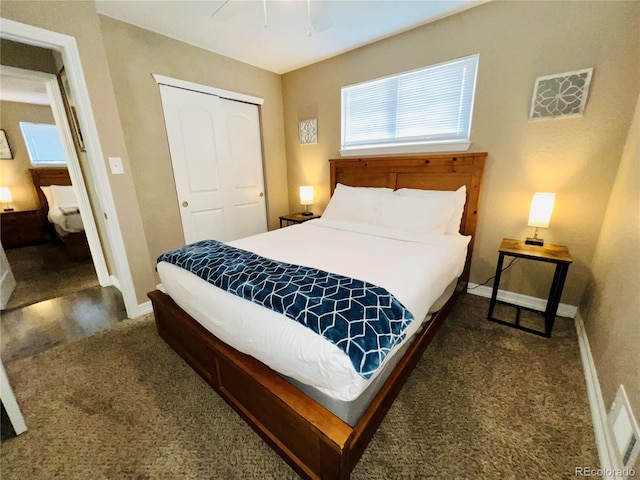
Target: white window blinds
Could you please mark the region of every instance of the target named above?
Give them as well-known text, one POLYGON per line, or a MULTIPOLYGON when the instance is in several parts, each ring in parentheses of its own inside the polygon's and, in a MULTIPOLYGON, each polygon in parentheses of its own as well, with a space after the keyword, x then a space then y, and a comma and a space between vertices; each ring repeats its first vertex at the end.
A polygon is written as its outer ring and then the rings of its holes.
POLYGON ((478 61, 478 54, 421 69, 342 88, 342 150, 399 145, 410 145, 436 143, 469 142, 472 111, 478 61))
POLYGON ((46 124, 40 124, 24 122, 20 122, 20 126, 31 161, 32 165, 45 164, 65 164, 66 162, 64 151, 56 125, 46 124))

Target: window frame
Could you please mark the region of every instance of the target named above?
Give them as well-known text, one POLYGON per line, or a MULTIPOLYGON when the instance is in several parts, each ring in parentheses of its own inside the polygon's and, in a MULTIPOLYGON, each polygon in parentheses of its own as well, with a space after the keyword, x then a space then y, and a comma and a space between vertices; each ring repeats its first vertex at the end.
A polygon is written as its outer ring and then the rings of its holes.
POLYGON ((30 161, 31 165, 35 167, 42 166, 67 166, 67 160, 64 148, 57 125, 53 124, 27 121, 20 121, 19 125, 30 161), (63 155, 62 160, 41 160, 37 158, 37 154, 34 150, 35 145, 34 145, 31 126, 40 126, 53 127, 58 135, 58 138, 60 142, 60 149, 63 155), (34 161, 34 156, 37 159, 34 161))
POLYGON ((465 151, 469 149, 471 144, 471 132, 479 63, 479 53, 473 54, 418 68, 341 87, 341 142, 340 155, 344 157, 367 155, 415 153, 422 153, 452 151, 465 151), (367 144, 345 146, 346 142, 347 129, 345 123, 345 92, 349 89, 368 84, 373 85, 378 82, 396 79, 420 72, 468 60, 475 59, 475 70, 473 74, 473 87, 470 92, 468 126, 466 133, 466 138, 460 139, 427 140, 411 141, 395 141, 394 139, 374 141, 367 144))

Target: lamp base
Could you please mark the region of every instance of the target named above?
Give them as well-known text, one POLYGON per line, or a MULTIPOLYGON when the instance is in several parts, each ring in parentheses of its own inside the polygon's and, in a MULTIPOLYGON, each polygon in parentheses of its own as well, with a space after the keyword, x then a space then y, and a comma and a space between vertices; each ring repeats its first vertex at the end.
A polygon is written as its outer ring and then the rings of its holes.
POLYGON ((301 215, 306 216, 312 216, 313 214, 313 212, 312 212, 304 211, 306 212, 301 212, 301 215))
POLYGON ((531 245, 542 246, 544 245, 544 240, 536 237, 527 237, 525 241, 525 244, 531 245))

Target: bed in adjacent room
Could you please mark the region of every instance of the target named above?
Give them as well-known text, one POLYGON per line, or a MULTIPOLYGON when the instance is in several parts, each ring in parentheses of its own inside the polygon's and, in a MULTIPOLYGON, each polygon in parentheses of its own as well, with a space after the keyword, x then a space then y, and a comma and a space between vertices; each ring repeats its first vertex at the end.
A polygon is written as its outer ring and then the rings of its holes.
POLYGON ((42 167, 29 169, 39 202, 38 209, 44 222, 49 225, 49 229, 54 237, 58 238, 64 245, 72 261, 81 261, 90 258, 90 252, 79 209, 78 202, 75 196, 67 168, 59 167, 42 167))
POLYGON ((331 161, 331 201, 321 219, 223 244, 207 240, 162 255, 157 267, 165 292, 150 292, 159 333, 303 478, 347 478, 458 294, 466 288, 486 153, 367 159, 340 159, 331 161), (304 282, 317 272, 328 275, 309 284, 304 282), (333 336, 343 323, 346 338, 333 336), (246 280, 240 270, 238 265, 246 267, 246 280), (345 298, 340 285, 348 285, 345 298), (212 272, 226 272, 217 279, 212 272), (233 290, 236 279, 241 288, 233 290))

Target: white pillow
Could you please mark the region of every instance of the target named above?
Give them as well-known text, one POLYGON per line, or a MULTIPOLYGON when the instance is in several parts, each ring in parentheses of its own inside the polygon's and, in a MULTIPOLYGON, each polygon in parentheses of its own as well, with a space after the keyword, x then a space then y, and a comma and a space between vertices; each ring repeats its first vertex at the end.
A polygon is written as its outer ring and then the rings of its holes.
POLYGON ((392 196, 394 189, 387 188, 365 187, 354 187, 348 186, 338 183, 327 207, 322 215, 323 219, 369 224, 373 223, 376 218, 381 197, 392 196))
POLYGON ((378 226, 415 233, 421 235, 443 235, 454 210, 454 205, 450 198, 439 196, 422 196, 390 195, 380 202, 379 212, 374 224, 378 226))
POLYGON ((466 201, 466 186, 462 185, 458 190, 454 191, 425 190, 404 188, 395 191, 394 195, 413 197, 438 197, 449 200, 453 206, 452 214, 446 226, 445 231, 446 234, 459 234, 460 230, 460 226, 466 201))
POLYGON ((45 196, 47 203, 49 207, 53 206, 53 198, 50 186, 41 186, 40 188, 45 196))
POLYGON ((72 186, 67 186, 51 185, 51 191, 53 199, 53 205, 50 205, 50 207, 56 206, 57 207, 78 207, 78 202, 76 197, 72 186))

